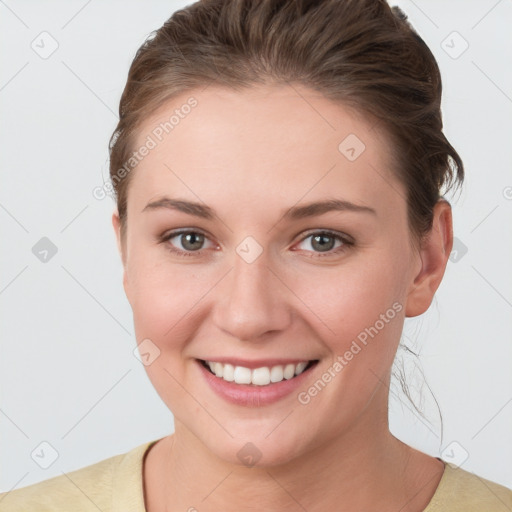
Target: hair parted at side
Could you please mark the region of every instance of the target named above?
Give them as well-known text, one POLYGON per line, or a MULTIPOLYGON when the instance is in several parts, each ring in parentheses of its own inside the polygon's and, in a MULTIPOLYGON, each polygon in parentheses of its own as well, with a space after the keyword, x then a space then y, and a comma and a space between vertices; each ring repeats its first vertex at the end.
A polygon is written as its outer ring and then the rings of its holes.
POLYGON ((440 107, 442 88, 440 71, 432 53, 398 7, 391 7, 383 0, 202 0, 177 11, 141 45, 131 65, 119 108, 119 122, 110 140, 110 177, 116 196, 123 237, 126 229, 127 192, 133 170, 120 179, 117 172, 132 156, 137 127, 168 98, 214 83, 238 90, 255 84, 276 83, 302 84, 332 100, 347 105, 376 118, 393 143, 390 151, 397 168, 392 169, 407 191, 408 221, 414 240, 419 243, 431 228, 434 204, 455 184, 461 185, 464 177, 463 162, 444 134, 440 107))

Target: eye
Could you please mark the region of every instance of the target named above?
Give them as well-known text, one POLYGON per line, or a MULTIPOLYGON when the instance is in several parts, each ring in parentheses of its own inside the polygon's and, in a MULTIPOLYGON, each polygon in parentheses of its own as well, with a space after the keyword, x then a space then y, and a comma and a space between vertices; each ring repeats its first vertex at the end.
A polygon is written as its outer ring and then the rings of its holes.
POLYGON ((315 254, 310 257, 316 257, 331 256, 347 250, 354 245, 353 240, 346 235, 339 233, 326 230, 322 230, 311 233, 302 239, 300 243, 304 243, 306 240, 311 239, 309 244, 313 249, 316 254, 315 254), (340 245, 333 250, 336 241, 340 241, 340 245))
MULTIPOLYGON (((181 257, 194 256, 200 256, 203 254, 205 241, 209 241, 209 238, 203 233, 199 231, 190 229, 183 229, 170 232, 163 235, 159 238, 161 243, 167 243, 168 249, 171 253, 181 257), (173 243, 172 239, 177 239, 177 242, 173 243), (176 247, 175 243, 179 244, 181 247, 176 247)), ((340 233, 326 230, 312 232, 302 238, 300 244, 304 244, 306 240, 311 239, 310 245, 313 249, 314 254, 309 257, 320 257, 331 256, 347 250, 354 245, 354 241, 348 236, 340 233), (341 244, 336 247, 334 247, 337 240, 341 244)), ((300 248, 303 250, 309 251, 309 249, 300 248)))
POLYGON ((173 253, 179 256, 196 256, 202 254, 203 244, 208 239, 205 234, 198 231, 192 230, 184 230, 174 231, 163 235, 160 239, 161 243, 168 242, 168 249, 173 253), (175 246, 171 241, 176 238, 181 248, 175 246))

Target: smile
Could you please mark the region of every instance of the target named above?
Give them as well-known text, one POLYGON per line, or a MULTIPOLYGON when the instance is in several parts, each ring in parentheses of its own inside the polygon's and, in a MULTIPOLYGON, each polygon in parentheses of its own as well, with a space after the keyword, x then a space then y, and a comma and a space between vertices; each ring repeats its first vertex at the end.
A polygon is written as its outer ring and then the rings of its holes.
POLYGON ((227 382, 233 382, 236 384, 260 386, 266 386, 278 383, 284 380, 290 380, 304 372, 317 362, 316 360, 268 366, 257 367, 252 369, 244 366, 218 362, 214 361, 200 360, 204 367, 208 369, 215 376, 227 382))

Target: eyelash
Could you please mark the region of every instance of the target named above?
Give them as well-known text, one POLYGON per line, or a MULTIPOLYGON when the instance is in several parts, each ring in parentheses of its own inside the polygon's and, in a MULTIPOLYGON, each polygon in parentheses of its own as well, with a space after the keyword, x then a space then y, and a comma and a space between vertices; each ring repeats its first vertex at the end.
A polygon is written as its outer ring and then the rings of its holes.
MULTIPOLYGON (((321 257, 328 257, 345 251, 356 244, 347 236, 330 230, 319 230, 311 232, 301 239, 298 243, 300 243, 313 236, 326 235, 336 239, 344 243, 339 247, 324 253, 315 252, 312 258, 321 257)), ((177 230, 163 235, 159 238, 161 243, 169 242, 171 239, 184 234, 200 234, 207 238, 208 238, 206 234, 199 230, 184 229, 182 230, 177 230)), ((197 251, 184 251, 176 248, 169 243, 168 251, 180 257, 200 256, 206 250, 202 249, 197 251)))

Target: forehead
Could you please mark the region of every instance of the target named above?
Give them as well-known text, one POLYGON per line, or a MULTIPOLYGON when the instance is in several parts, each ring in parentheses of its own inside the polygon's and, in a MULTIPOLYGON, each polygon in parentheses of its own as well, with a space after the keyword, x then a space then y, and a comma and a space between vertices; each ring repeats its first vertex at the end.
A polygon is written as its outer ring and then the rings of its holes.
POLYGON ((375 121, 344 105, 330 101, 319 93, 298 85, 264 85, 238 91, 211 85, 202 90, 193 90, 170 99, 142 123, 138 131, 134 151, 145 145, 151 148, 135 167, 128 193, 128 203, 136 203, 138 211, 150 200, 162 195, 177 195, 210 203, 229 204, 236 209, 245 206, 268 208, 298 203, 303 197, 306 202, 321 198, 337 196, 381 209, 384 214, 405 201, 404 192, 394 175, 387 136, 376 128, 375 121))

